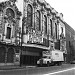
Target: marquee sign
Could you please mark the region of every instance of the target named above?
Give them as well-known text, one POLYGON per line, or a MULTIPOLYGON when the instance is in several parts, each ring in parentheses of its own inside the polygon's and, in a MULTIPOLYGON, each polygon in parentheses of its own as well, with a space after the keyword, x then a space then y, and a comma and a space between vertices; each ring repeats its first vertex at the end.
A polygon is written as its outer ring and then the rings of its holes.
POLYGON ((32 41, 34 43, 42 43, 43 42, 41 33, 33 31, 33 33, 32 31, 29 35, 29 41, 32 41))

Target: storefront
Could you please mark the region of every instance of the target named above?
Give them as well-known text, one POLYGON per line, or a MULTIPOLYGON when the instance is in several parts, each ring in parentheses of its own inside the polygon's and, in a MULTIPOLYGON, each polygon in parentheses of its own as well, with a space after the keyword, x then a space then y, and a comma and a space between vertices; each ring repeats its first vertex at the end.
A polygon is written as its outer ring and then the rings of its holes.
POLYGON ((20 57, 20 48, 17 46, 4 44, 2 43, 0 43, 0 64, 3 65, 19 65, 20 59, 19 60, 20 57), (15 59, 19 59, 17 60, 15 59), (17 57, 17 56, 18 56, 19 57, 17 57))
POLYGON ((36 65, 38 59, 42 57, 42 51, 47 49, 43 49, 34 47, 25 47, 27 46, 23 47, 22 55, 22 59, 21 62, 22 60, 22 65, 36 65))

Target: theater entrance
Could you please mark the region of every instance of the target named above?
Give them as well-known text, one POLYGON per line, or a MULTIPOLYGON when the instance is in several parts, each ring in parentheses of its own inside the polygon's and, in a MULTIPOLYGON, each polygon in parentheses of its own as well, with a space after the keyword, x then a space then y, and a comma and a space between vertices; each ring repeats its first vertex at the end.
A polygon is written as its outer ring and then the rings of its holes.
POLYGON ((34 48, 28 48, 24 47, 26 48, 22 51, 22 57, 21 55, 22 59, 21 60, 23 65, 36 65, 37 63, 37 61, 40 57, 41 59, 42 53, 42 49, 34 48))
POLYGON ((23 59, 23 65, 36 65, 37 61, 39 58, 39 56, 34 56, 26 55, 22 55, 23 59))

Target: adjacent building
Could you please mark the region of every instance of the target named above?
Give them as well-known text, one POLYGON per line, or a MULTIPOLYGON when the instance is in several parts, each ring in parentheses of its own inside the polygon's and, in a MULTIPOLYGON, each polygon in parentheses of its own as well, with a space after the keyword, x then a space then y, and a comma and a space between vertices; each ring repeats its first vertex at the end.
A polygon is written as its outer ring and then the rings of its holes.
POLYGON ((66 39, 66 44, 67 54, 67 58, 66 59, 69 64, 71 62, 69 61, 75 60, 75 30, 65 22, 64 21, 65 25, 65 29, 66 39))
POLYGON ((3 65, 8 64, 8 65, 12 64, 10 65, 19 64, 19 62, 20 48, 16 45, 18 45, 20 40, 18 38, 18 34, 20 33, 19 22, 21 14, 21 13, 18 9, 15 3, 15 0, 8 0, 10 1, 1 2, 0 5, 0 64, 3 65))

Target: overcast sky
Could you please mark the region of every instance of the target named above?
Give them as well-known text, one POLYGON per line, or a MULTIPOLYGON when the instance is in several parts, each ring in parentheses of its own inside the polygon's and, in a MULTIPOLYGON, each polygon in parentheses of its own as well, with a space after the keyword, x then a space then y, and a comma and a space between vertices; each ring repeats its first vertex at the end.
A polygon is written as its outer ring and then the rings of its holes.
MULTIPOLYGON (((47 1, 57 12, 62 13, 63 13, 63 15, 64 21, 68 23, 71 27, 75 29, 75 18, 74 20, 75 16, 75 0, 44 0, 47 1)), ((16 2, 19 9, 20 10, 22 11, 22 3, 23 5, 22 1, 24 0, 17 0, 17 2, 16 2)), ((5 1, 7 0, 0 0, 0 2, 5 1)))
POLYGON ((74 28, 75 31, 75 18, 74 20, 75 16, 75 0, 46 0, 54 9, 60 13, 63 13, 64 22, 65 21, 73 28, 74 28))

